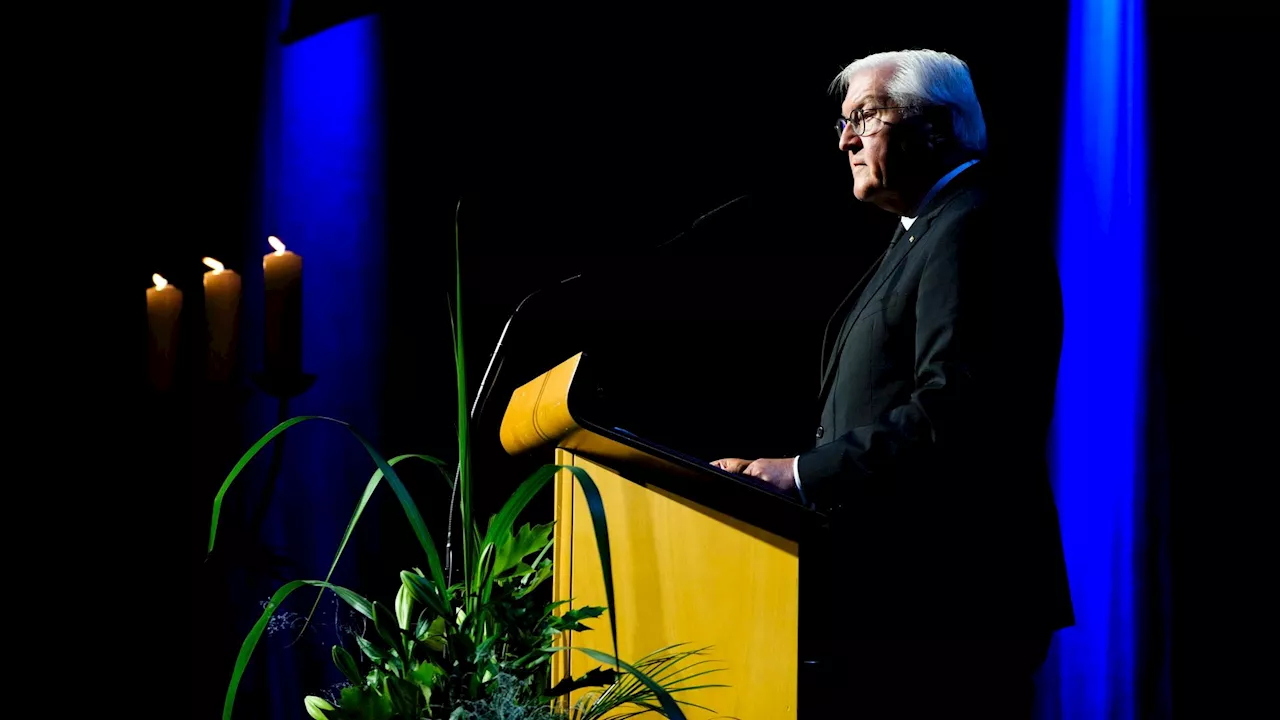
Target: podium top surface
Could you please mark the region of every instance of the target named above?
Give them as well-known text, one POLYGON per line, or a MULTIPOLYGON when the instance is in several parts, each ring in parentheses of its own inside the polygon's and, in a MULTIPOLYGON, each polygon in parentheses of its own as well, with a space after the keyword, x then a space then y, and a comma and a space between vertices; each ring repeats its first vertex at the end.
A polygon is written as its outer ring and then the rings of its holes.
POLYGON ((785 537, 797 539, 827 525, 825 516, 759 479, 722 470, 704 460, 629 432, 620 418, 610 418, 602 399, 604 384, 620 380, 598 377, 586 353, 581 352, 514 391, 501 424, 501 441, 507 452, 514 455, 549 446, 565 448, 615 470, 632 481, 657 487, 708 508, 785 537))

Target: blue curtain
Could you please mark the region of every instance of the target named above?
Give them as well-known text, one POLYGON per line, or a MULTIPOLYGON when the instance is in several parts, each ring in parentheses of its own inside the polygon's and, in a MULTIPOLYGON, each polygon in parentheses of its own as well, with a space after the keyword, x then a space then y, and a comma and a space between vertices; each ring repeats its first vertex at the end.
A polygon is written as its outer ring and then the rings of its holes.
MULTIPOLYGON (((290 402, 288 415, 320 414, 347 421, 379 447, 383 389, 380 380, 385 349, 386 283, 382 79, 378 16, 358 18, 288 44, 279 42, 289 9, 287 0, 272 0, 265 36, 266 47, 257 184, 258 215, 246 253, 250 268, 271 250, 266 238, 273 234, 303 258, 303 370, 316 376, 315 386, 290 402)), ((287 431, 280 470, 260 537, 265 547, 288 562, 273 575, 250 574, 236 590, 237 627, 247 629, 262 609, 260 604, 285 580, 324 577, 364 484, 376 468, 361 447, 343 428, 313 421, 287 431)), ((308 694, 323 695, 341 680, 329 659, 330 647, 346 638, 342 625, 351 621, 328 593, 313 628, 294 645, 299 614, 305 615, 315 595, 308 590, 287 601, 273 633, 264 637, 251 662, 236 707, 236 717, 307 718, 301 699, 308 694)), ((247 358, 262 358, 262 274, 245 272, 244 338, 247 358)), ((257 392, 245 412, 246 446, 275 424, 280 405, 274 399, 257 392)), ((357 532, 334 581, 360 589, 366 584, 356 575, 359 555, 376 551, 377 532, 357 532)), ((258 474, 269 464, 265 460, 252 466, 258 474)))
POLYGON ((1038 717, 1126 720, 1140 715, 1137 678, 1145 658, 1139 634, 1144 599, 1142 553, 1148 530, 1144 523, 1147 486, 1145 414, 1146 399, 1146 78, 1143 3, 1139 0, 1076 0, 1071 4, 1061 171, 1058 253, 1064 303, 1065 325, 1054 430, 1054 477, 1076 617, 1076 626, 1059 632, 1039 679, 1038 717))

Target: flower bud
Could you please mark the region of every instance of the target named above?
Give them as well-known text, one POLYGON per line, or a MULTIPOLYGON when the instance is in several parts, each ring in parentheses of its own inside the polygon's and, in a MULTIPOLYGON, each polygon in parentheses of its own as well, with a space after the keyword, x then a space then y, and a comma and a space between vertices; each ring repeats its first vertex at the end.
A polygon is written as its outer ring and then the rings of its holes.
POLYGON ((306 696, 304 699, 304 706, 309 716, 315 720, 329 720, 323 711, 337 710, 331 703, 317 696, 306 696))
POLYGON ((400 629, 408 631, 412 620, 412 609, 413 599, 407 586, 402 584, 397 593, 395 600, 395 607, 397 619, 400 629))

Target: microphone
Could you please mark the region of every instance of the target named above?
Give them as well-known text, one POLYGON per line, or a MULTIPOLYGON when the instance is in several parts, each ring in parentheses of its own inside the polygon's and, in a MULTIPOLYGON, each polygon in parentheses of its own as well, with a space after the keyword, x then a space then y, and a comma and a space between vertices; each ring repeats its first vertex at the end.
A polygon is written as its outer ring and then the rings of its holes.
MULTIPOLYGON (((504 325, 477 390, 477 396, 473 403, 469 417, 473 422, 481 415, 492 387, 488 384, 490 374, 502 348, 508 331, 513 320, 528 301, 534 297, 549 289, 559 288, 583 277, 583 273, 578 273, 551 285, 538 288, 524 297, 518 304, 504 325)), ((705 213, 694 221, 688 228, 651 249, 655 251, 677 242, 717 215, 751 197, 750 195, 741 195, 705 213)), ((502 363, 498 361, 499 372, 502 363)))
MULTIPOLYGON (((504 325, 485 371, 477 388, 477 394, 470 411, 469 418, 473 421, 481 414, 491 388, 487 383, 491 372, 503 346, 505 338, 513 320, 522 308, 530 299, 544 291, 548 288, 544 286, 535 290, 524 297, 517 305, 504 325)), ((550 287, 558 287, 583 277, 581 273, 562 279, 558 284, 550 287)), ((502 362, 498 362, 498 366, 500 370, 502 362)))
MULTIPOLYGON (((559 288, 583 277, 582 272, 563 279, 554 284, 538 288, 526 295, 516 306, 504 325, 481 379, 468 416, 470 422, 474 423, 482 414, 492 387, 490 375, 495 379, 505 359, 499 357, 512 322, 526 304, 534 297, 549 289, 559 288)), ((737 197, 701 215, 686 229, 651 249, 656 251, 679 241, 702 225, 729 208, 739 204, 752 196, 748 194, 737 197)), ((446 574, 448 583, 452 585, 452 572, 453 568, 451 546, 452 524, 461 467, 460 462, 456 471, 450 498, 446 540, 446 574)), ((460 210, 460 200, 455 212, 455 234, 460 210)))
POLYGON ((751 197, 750 195, 741 195, 705 213, 694 221, 687 230, 680 232, 675 236, 654 247, 654 251, 660 249, 680 240, 688 233, 696 229, 702 224, 723 211, 751 197))

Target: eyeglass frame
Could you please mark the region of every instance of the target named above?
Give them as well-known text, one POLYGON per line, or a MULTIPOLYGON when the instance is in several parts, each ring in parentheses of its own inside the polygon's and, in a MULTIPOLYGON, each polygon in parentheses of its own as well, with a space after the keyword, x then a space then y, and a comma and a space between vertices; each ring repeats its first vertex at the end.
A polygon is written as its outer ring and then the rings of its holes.
MULTIPOLYGON (((854 109, 854 115, 857 120, 857 124, 865 128, 867 117, 866 113, 892 109, 898 109, 907 110, 914 109, 915 106, 882 106, 884 107, 862 108, 854 109)), ((855 124, 855 119, 839 115, 835 128, 838 134, 838 137, 843 138, 847 128, 855 124)), ((862 131, 855 131, 853 134, 858 137, 863 137, 869 134, 862 131)), ((888 124, 892 124, 885 121, 881 120, 881 125, 888 124)), ((875 115, 870 116, 875 119, 880 119, 875 115)))

